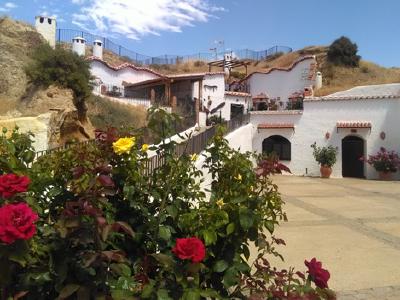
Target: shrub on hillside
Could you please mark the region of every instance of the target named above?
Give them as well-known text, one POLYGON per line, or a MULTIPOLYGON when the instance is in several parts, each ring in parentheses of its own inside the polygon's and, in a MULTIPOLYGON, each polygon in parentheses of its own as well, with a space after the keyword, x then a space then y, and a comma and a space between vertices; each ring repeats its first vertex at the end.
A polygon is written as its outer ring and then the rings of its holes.
POLYGON ((47 87, 53 84, 63 88, 68 88, 72 90, 75 98, 73 100, 81 119, 85 118, 87 109, 85 103, 86 99, 91 95, 92 88, 90 84, 91 76, 89 62, 75 53, 60 47, 53 49, 47 44, 41 44, 34 52, 32 56, 33 62, 25 68, 26 73, 32 82, 38 86, 47 87))
POLYGON ((340 65, 352 67, 358 67, 361 56, 357 55, 358 49, 357 44, 352 42, 349 38, 343 36, 333 42, 330 46, 327 54, 328 56, 328 61, 336 65, 340 65))

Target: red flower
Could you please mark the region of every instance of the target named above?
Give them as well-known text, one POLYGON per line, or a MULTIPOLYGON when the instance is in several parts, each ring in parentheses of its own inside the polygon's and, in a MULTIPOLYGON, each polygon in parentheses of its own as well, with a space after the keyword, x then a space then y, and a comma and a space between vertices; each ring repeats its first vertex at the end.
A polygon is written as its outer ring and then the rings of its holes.
POLYGON ((317 287, 324 289, 324 288, 328 288, 328 284, 327 283, 330 277, 330 274, 328 270, 322 268, 322 263, 316 260, 316 258, 312 258, 310 262, 306 261, 305 259, 305 264, 308 268, 308 272, 311 277, 311 278, 315 283, 317 287))
POLYGON ((3 198, 9 198, 18 193, 25 192, 26 192, 30 183, 30 179, 26 176, 19 176, 15 174, 6 174, 0 176, 0 196, 3 198))
POLYGON ((178 257, 183 260, 190 259, 193 263, 197 263, 202 261, 204 259, 206 251, 203 242, 199 239, 195 237, 190 237, 192 238, 179 238, 176 240, 176 244, 172 251, 178 257))
POLYGON ((9 204, 5 205, 0 208, 0 241, 10 245, 19 239, 27 240, 31 238, 36 232, 36 227, 34 223, 38 220, 38 215, 25 203, 18 203, 16 204, 9 204))

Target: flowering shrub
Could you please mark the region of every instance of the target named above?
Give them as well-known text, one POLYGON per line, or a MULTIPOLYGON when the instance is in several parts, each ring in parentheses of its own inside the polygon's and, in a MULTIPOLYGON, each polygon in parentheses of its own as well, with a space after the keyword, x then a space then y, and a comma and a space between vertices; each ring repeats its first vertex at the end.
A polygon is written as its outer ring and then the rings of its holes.
POLYGON ((199 156, 188 153, 176 155, 174 142, 165 143, 165 139, 173 130, 167 127, 174 124, 172 115, 160 110, 153 110, 149 116, 149 125, 157 139, 163 142, 157 147, 140 145, 130 132, 118 133, 115 129, 97 133, 97 142, 80 145, 42 157, 34 162, 30 155, 19 155, 31 151, 30 139, 16 132, 10 137, 0 136, 0 151, 10 160, 0 165, 0 173, 26 175, 31 181, 28 189, 1 199, 0 224, 6 224, 7 232, 1 230, 0 257, 0 269, 10 271, 0 275, 0 286, 3 298, 23 296, 27 299, 210 299, 246 299, 245 290, 240 288, 241 279, 251 273, 249 242, 253 242, 259 255, 279 255, 271 246, 271 236, 279 222, 286 219, 280 195, 268 176, 269 172, 262 163, 257 168, 260 172, 256 173, 252 162, 253 154, 239 152, 230 148, 220 128, 205 152, 203 169, 211 174, 212 182, 208 189, 210 196, 209 200, 200 186, 203 180, 202 172, 194 166, 199 160, 199 156), (151 163, 148 150, 159 154, 164 164, 150 173, 147 166, 151 163), (11 147, 15 141, 24 147, 11 147), (162 125, 153 119, 163 119, 162 125), (3 209, 11 213, 1 213, 3 209))
POLYGON ((389 151, 387 150, 383 147, 381 147, 379 151, 374 155, 369 155, 368 159, 362 158, 362 160, 366 161, 366 162, 374 167, 376 171, 381 172, 396 172, 398 169, 400 165, 400 159, 398 153, 394 151, 389 151))

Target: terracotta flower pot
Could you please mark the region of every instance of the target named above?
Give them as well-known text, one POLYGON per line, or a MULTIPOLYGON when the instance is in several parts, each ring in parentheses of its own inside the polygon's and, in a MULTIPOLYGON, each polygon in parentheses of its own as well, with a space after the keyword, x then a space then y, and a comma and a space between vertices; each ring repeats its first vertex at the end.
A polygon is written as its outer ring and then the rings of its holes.
POLYGON ((321 165, 320 169, 321 177, 324 178, 330 178, 330 176, 332 172, 332 168, 328 166, 322 165, 321 165))
POLYGON ((388 181, 392 180, 393 176, 393 172, 388 172, 380 171, 379 174, 379 179, 384 181, 388 181))

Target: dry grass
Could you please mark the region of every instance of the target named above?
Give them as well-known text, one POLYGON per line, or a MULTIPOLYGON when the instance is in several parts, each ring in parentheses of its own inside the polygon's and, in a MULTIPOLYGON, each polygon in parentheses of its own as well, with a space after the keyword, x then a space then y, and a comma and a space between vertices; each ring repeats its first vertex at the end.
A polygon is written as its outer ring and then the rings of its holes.
POLYGON ((145 126, 146 122, 147 110, 141 106, 136 106, 115 102, 97 96, 93 96, 87 101, 88 109, 88 116, 94 127, 101 129, 109 127, 123 127, 140 128, 145 126))
POLYGON ((315 92, 315 96, 323 96, 343 90, 347 90, 356 86, 365 85, 396 83, 400 82, 400 68, 386 68, 367 61, 361 61, 359 67, 355 68, 351 68, 335 66, 325 63, 321 68, 323 76, 323 88, 315 92))

